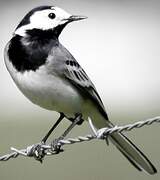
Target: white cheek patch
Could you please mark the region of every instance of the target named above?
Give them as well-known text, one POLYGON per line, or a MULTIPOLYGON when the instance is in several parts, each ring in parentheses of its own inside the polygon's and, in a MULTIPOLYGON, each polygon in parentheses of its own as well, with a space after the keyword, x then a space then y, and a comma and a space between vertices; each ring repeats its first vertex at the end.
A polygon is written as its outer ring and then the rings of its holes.
POLYGON ((63 24, 67 22, 67 20, 64 20, 68 18, 72 15, 62 9, 57 7, 53 7, 53 9, 40 11, 35 12, 30 18, 30 24, 25 25, 19 28, 15 31, 15 34, 20 34, 18 35, 24 36, 26 35, 26 31, 29 30, 36 28, 37 29, 45 30, 52 29, 58 26, 59 25, 63 24), (47 16, 51 13, 54 13, 56 17, 53 19, 51 19, 47 16))

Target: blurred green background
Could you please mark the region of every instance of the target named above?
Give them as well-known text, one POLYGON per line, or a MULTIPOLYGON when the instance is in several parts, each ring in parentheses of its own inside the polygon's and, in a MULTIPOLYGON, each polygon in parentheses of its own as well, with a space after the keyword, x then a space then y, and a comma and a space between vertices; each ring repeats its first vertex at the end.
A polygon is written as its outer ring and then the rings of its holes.
MULTIPOLYGON (((15 86, 6 69, 3 60, 3 50, 5 45, 10 38, 18 23, 29 10, 39 5, 54 5, 59 6, 71 13, 85 15, 89 17, 86 21, 75 23, 66 27, 60 38, 61 42, 68 48, 86 71, 93 81, 97 88, 103 100, 110 118, 116 124, 121 125, 149 118, 160 115, 160 73, 159 69, 160 65, 160 2, 155 0, 137 0, 133 1, 129 0, 101 0, 97 1, 93 0, 46 1, 38 0, 32 1, 6 0, 0 2, 1 20, 1 25, 0 32, 1 36, 0 49, 1 58, 0 65, 0 79, 1 83, 0 104, 0 155, 6 154, 11 146, 21 149, 32 144, 39 142, 58 116, 59 114, 39 108, 28 101, 15 86)), ((136 179, 145 180, 151 179, 160 180, 160 146, 159 133, 160 127, 158 123, 154 125, 135 130, 127 134, 153 162, 157 168, 158 173, 153 176, 139 172, 130 165, 127 161, 112 145, 108 146, 102 141, 95 141, 68 146, 64 147, 66 151, 57 156, 47 157, 42 165, 32 159, 20 157, 9 161, 0 163, 0 179, 4 180, 53 179, 68 180, 77 179, 99 180, 104 179, 128 179, 132 180, 136 179)), ((87 122, 80 127, 76 127, 70 135, 70 137, 91 133, 87 122)), ((66 120, 52 136, 56 137, 70 124, 66 120)))

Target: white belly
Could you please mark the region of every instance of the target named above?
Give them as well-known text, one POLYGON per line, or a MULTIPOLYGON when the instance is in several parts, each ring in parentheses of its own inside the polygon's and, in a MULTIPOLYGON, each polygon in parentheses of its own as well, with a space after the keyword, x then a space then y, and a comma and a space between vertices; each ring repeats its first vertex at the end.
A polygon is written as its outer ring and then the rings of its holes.
POLYGON ((77 113, 81 113, 83 111, 84 103, 84 99, 80 96, 75 88, 68 82, 52 74, 50 75, 46 73, 45 74, 44 68, 43 66, 36 71, 37 72, 31 71, 27 71, 23 73, 22 73, 15 71, 15 70, 10 62, 7 62, 6 64, 9 71, 13 79, 18 87, 26 97, 32 101, 33 103, 38 105, 46 109, 65 113, 65 115, 69 117, 75 117, 73 116, 77 113))

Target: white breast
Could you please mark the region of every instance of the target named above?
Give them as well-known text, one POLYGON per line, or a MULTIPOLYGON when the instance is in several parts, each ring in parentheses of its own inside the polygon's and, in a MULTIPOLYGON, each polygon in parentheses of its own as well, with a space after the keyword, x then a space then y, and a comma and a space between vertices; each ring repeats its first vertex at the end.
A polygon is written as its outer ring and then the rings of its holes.
POLYGON ((46 109, 55 111, 59 112, 63 112, 69 117, 74 117, 75 113, 84 111, 82 109, 84 106, 84 100, 74 87, 68 82, 55 75, 51 74, 47 74, 47 71, 45 70, 45 66, 41 66, 37 71, 27 71, 22 73, 16 71, 12 64, 8 59, 9 58, 5 56, 5 62, 8 70, 17 86, 27 98, 35 104, 36 104, 46 109))

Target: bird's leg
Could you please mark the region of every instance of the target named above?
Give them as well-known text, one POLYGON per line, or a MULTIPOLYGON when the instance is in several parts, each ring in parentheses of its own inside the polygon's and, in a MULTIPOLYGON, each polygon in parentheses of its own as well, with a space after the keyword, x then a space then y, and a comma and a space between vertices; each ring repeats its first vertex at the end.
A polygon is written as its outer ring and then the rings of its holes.
POLYGON ((60 116, 56 122, 44 137, 41 141, 40 143, 33 145, 32 150, 31 148, 31 153, 33 157, 34 155, 34 158, 42 163, 43 159, 45 155, 45 151, 41 146, 46 143, 46 142, 48 138, 51 134, 53 131, 58 125, 64 117, 65 117, 63 113, 60 113, 60 116))
POLYGON ((64 117, 65 117, 63 113, 60 113, 60 116, 56 122, 48 132, 41 141, 42 144, 45 144, 48 138, 51 134, 53 131, 58 125, 64 117))
MULTIPOLYGON (((42 140, 41 143, 35 144, 32 148, 31 154, 35 157, 34 158, 42 163, 43 159, 45 155, 45 150, 42 148, 41 147, 46 141, 50 135, 57 126, 65 116, 63 115, 65 114, 61 113, 59 119, 57 121, 45 136, 42 140)), ((82 123, 83 119, 82 120, 82 116, 81 114, 77 114, 75 117, 75 118, 72 123, 59 138, 54 140, 51 144, 51 145, 53 149, 54 153, 58 153, 64 150, 61 149, 61 145, 58 144, 59 141, 64 139, 67 135, 73 128, 76 124, 82 123)))
POLYGON ((76 115, 76 116, 74 120, 70 126, 68 127, 60 137, 60 139, 64 139, 75 126, 76 125, 81 121, 82 121, 82 116, 83 115, 80 114, 76 115))
POLYGON ((59 141, 64 139, 68 134, 75 126, 76 125, 80 122, 82 121, 82 116, 83 115, 80 114, 76 115, 76 116, 73 122, 72 123, 64 132, 58 139, 54 139, 51 145, 52 145, 53 150, 57 152, 58 154, 60 151, 61 145, 58 144, 59 141))

